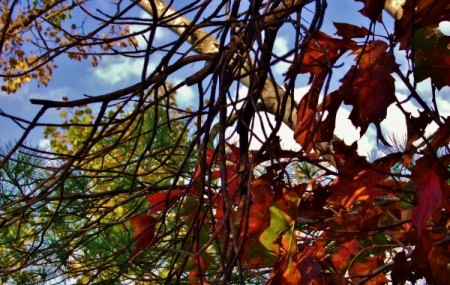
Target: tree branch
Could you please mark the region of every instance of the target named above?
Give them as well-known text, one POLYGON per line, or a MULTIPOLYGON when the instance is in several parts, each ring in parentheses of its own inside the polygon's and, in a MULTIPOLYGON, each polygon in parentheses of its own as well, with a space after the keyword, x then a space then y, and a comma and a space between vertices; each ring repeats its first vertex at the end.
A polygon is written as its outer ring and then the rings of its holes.
MULTIPOLYGON (((292 129, 294 129, 296 124, 296 104, 292 104, 294 101, 291 94, 286 93, 284 89, 271 79, 267 79, 265 83, 261 96, 267 112, 275 115, 279 110, 279 102, 283 101, 284 96, 289 96, 286 101, 286 111, 282 119, 283 122, 292 129)), ((163 0, 155 0, 151 2, 148 0, 133 0, 146 12, 153 16, 169 18, 167 25, 171 27, 171 30, 180 35, 184 34, 187 30, 187 27, 192 27, 192 22, 188 19, 170 7, 163 0), (156 11, 152 9, 156 7, 156 11)), ((208 53, 217 54, 219 51, 219 42, 203 30, 194 28, 189 34, 187 40, 192 46, 194 51, 201 54, 208 53)), ((240 78, 240 82, 248 88, 250 85, 250 80, 249 76, 244 76, 240 78)), ((241 74, 248 74, 244 69, 241 74)), ((302 2, 300 1, 291 1, 294 2, 302 2)))
MULTIPOLYGON (((293 100, 293 95, 286 92, 282 87, 268 77, 265 83, 264 87, 262 91, 261 98, 268 113, 275 115, 279 112, 280 108, 279 104, 283 102, 283 98, 287 96, 285 111, 282 118, 283 122, 294 131, 297 119, 296 109, 298 103, 293 100)), ((167 23, 171 30, 180 35, 185 34, 188 28, 194 26, 191 21, 169 6, 162 0, 133 0, 145 11, 154 17, 165 17, 170 19, 167 23)), ((208 53, 215 54, 219 53, 219 42, 203 30, 194 27, 194 31, 189 31, 188 41, 192 46, 194 51, 200 54, 208 53)), ((387 0, 385 4, 385 9, 389 14, 398 19, 402 16, 402 6, 406 0, 387 0)), ((250 85, 249 76, 240 77, 240 82, 248 88, 250 85)), ((290 1, 294 5, 301 1, 290 1)), ((245 74, 244 70, 242 73, 245 74)))

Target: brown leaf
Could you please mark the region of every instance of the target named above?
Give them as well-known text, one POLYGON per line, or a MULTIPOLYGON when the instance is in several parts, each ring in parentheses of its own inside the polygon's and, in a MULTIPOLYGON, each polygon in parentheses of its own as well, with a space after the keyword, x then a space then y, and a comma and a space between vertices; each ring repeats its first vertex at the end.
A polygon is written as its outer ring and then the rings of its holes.
POLYGON ((401 251, 396 254, 394 258, 394 263, 393 268, 391 274, 392 281, 394 285, 396 285, 405 284, 405 283, 407 279, 408 275, 411 271, 409 262, 407 262, 406 257, 405 251, 401 251))
POLYGON ((175 190, 168 192, 158 192, 150 195, 146 197, 147 201, 150 203, 150 207, 149 212, 153 214, 167 210, 168 207, 181 196, 184 192, 182 189, 175 189, 175 190))
POLYGON ((450 86, 450 74, 449 70, 450 66, 450 37, 444 35, 436 28, 432 28, 424 27, 424 28, 417 30, 414 35, 414 43, 413 47, 414 51, 414 60, 415 64, 414 73, 416 81, 420 82, 430 77, 432 82, 439 90, 446 86, 450 86))
POLYGON ((357 0, 355 1, 364 3, 364 7, 360 10, 361 14, 362 14, 367 17, 371 20, 373 21, 377 20, 381 22, 382 18, 381 15, 385 5, 385 0, 357 0))
POLYGON ((395 100, 395 92, 394 79, 391 74, 394 71, 395 63, 391 55, 385 51, 387 45, 383 42, 375 41, 368 44, 365 50, 362 48, 354 52, 360 55, 359 67, 353 66, 342 80, 342 85, 339 90, 344 95, 344 103, 354 106, 349 117, 354 125, 361 128, 360 132, 362 136, 372 122, 379 127, 380 122, 385 119, 387 113, 387 109, 395 100))
POLYGON ((442 0, 441 1, 431 0, 419 0, 413 1, 409 0, 404 3, 402 17, 395 22, 395 36, 400 45, 400 49, 405 50, 411 46, 411 36, 415 34, 418 29, 425 27, 433 28, 438 27, 439 23, 450 19, 450 2, 442 0))
POLYGON ((330 142, 333 137, 337 112, 342 102, 342 98, 339 92, 334 92, 326 96, 324 103, 317 107, 317 96, 319 91, 315 90, 313 86, 308 94, 303 97, 297 109, 297 125, 294 134, 294 138, 302 147, 305 152, 308 153, 318 144, 324 142, 330 142), (329 113, 325 119, 322 117, 325 112, 329 113))
POLYGON ((327 73, 340 56, 346 51, 353 49, 357 44, 351 40, 334 38, 320 31, 311 39, 309 38, 305 40, 306 47, 305 47, 303 52, 295 59, 293 64, 289 67, 289 71, 287 72, 286 79, 290 78, 297 73, 309 73, 316 75, 323 72, 327 73))
POLYGON ((439 246, 434 244, 428 256, 429 264, 430 262, 431 271, 435 284, 442 285, 447 284, 450 279, 450 272, 449 268, 450 260, 450 245, 448 242, 439 246))
POLYGON ((347 161, 343 161, 337 166, 340 174, 342 174, 334 180, 330 187, 330 192, 333 194, 332 199, 339 202, 345 209, 349 210, 357 201, 361 201, 367 204, 371 203, 383 190, 381 185, 390 183, 387 180, 390 169, 395 163, 399 161, 401 157, 401 153, 394 153, 377 160, 370 164, 370 165, 358 156, 354 156, 354 159, 347 158, 347 161))
POLYGON ((345 23, 333 22, 333 23, 337 30, 335 35, 338 35, 345 39, 349 40, 353 38, 359 38, 364 37, 368 35, 372 35, 371 31, 364 27, 359 27, 351 24, 345 23))
POLYGON ((359 245, 358 240, 354 239, 350 241, 339 245, 337 252, 333 254, 332 259, 332 261, 335 267, 338 272, 342 272, 347 266, 351 255, 356 253, 359 249, 359 245))
POLYGON ((156 219, 151 216, 143 214, 144 215, 140 215, 134 216, 131 220, 131 224, 135 229, 133 234, 136 245, 135 250, 131 254, 130 259, 132 260, 143 250, 152 244, 155 232, 155 227, 156 219))
MULTIPOLYGON (((349 268, 349 274, 358 276, 371 274, 370 273, 384 264, 383 259, 384 261, 384 256, 367 256, 363 262, 356 261, 351 264, 349 268)), ((374 285, 387 284, 388 280, 383 272, 378 273, 378 274, 371 278, 363 284, 374 285)), ((361 277, 352 277, 352 281, 356 283, 361 277)))

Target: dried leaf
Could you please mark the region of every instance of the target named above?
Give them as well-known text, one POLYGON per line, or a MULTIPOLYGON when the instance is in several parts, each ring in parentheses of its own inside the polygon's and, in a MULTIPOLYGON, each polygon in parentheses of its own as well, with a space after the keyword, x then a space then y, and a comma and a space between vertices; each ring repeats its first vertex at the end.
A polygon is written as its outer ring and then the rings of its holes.
POLYGON ((371 31, 364 27, 359 27, 348 23, 344 23, 334 22, 333 23, 337 30, 335 35, 338 35, 345 39, 349 40, 353 38, 359 38, 364 37, 369 35, 373 35, 371 31))
POLYGON ((165 211, 169 206, 181 196, 184 192, 182 189, 176 189, 169 192, 158 192, 148 196, 146 198, 150 205, 149 213, 153 214, 165 211))
POLYGON ((414 71, 415 79, 419 82, 431 77, 432 83, 439 89, 450 85, 450 74, 449 70, 450 62, 450 37, 444 35, 436 28, 432 28, 424 27, 424 28, 417 30, 414 35, 414 43, 413 47, 414 51, 414 57, 415 67, 414 71))
MULTIPOLYGON (((363 275, 367 275, 371 273, 376 269, 384 264, 384 256, 367 256, 364 261, 356 261, 351 264, 349 268, 349 274, 352 275, 359 276, 363 275)), ((378 273, 378 274, 371 278, 363 284, 374 285, 387 284, 388 280, 383 272, 378 273)), ((361 277, 352 277, 352 281, 356 283, 361 277)))
POLYGON ((421 169, 418 176, 414 179, 417 184, 417 191, 418 205, 414 208, 412 216, 412 221, 413 225, 417 227, 419 234, 421 234, 428 221, 429 221, 434 212, 440 208, 441 202, 442 193, 440 183, 440 179, 436 174, 433 169, 421 169))
POLYGON ((298 107, 297 114, 297 125, 294 134, 294 138, 302 147, 305 152, 308 153, 318 144, 325 142, 330 143, 333 137, 337 112, 342 102, 342 98, 339 92, 334 92, 326 96, 324 103, 317 107, 317 101, 314 103, 309 100, 316 100, 319 91, 314 90, 312 86, 310 92, 303 97, 298 107), (327 111, 327 116, 325 119, 321 117, 327 111))
POLYGON ((368 44, 365 49, 361 48, 354 53, 360 55, 359 66, 353 66, 342 80, 342 85, 339 90, 344 95, 344 103, 354 106, 349 117, 354 125, 361 128, 360 132, 363 136, 371 122, 378 126, 386 117, 388 107, 395 102, 395 92, 394 79, 391 74, 394 70, 395 64, 391 55, 385 51, 387 47, 386 43, 379 41, 375 41, 368 44))
POLYGON ((405 251, 401 251, 396 254, 393 260, 394 260, 394 265, 391 274, 392 281, 394 285, 401 284, 405 284, 407 277, 410 272, 411 271, 409 262, 407 262, 406 257, 405 251))
POLYGON ((357 44, 351 40, 334 38, 320 31, 312 38, 305 39, 307 45, 304 49, 305 51, 299 57, 295 59, 293 64, 289 67, 289 71, 287 72, 286 79, 290 78, 297 73, 310 73, 314 75, 317 75, 323 72, 327 73, 340 56, 346 51, 353 49, 357 44))
POLYGON ((360 10, 361 14, 362 14, 367 17, 371 20, 373 21, 377 20, 381 22, 382 18, 381 16, 385 5, 385 0, 357 0, 355 1, 364 3, 364 7, 360 10))
POLYGON ((352 240, 344 243, 340 245, 339 245, 338 249, 332 256, 332 261, 335 267, 338 272, 342 272, 347 267, 350 260, 349 260, 351 255, 355 254, 359 249, 359 245, 358 240, 354 239, 352 240))
POLYGON ((131 254, 130 259, 132 260, 143 250, 152 244, 155 233, 155 226, 156 220, 154 217, 147 215, 137 215, 131 219, 131 224, 135 229, 133 234, 136 245, 135 250, 131 254))
POLYGON ((434 28, 438 27, 439 23, 450 19, 450 3, 447 1, 423 0, 417 0, 415 1, 406 1, 403 7, 403 12, 402 17, 395 22, 395 35, 397 40, 400 44, 400 49, 406 50, 406 49, 411 47, 411 36, 415 34, 416 31, 424 27, 434 28))

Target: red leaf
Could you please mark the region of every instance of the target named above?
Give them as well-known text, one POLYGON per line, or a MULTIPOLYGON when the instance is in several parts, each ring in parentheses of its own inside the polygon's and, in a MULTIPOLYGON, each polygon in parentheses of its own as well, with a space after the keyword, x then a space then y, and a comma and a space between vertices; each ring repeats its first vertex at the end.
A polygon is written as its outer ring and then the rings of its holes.
POLYGON ((382 185, 388 183, 386 173, 390 172, 391 167, 401 159, 401 153, 393 153, 377 160, 370 164, 367 163, 363 157, 359 156, 353 148, 342 149, 342 145, 335 143, 334 145, 335 154, 342 158, 337 165, 338 170, 341 175, 331 183, 330 190, 333 195, 330 197, 336 201, 334 204, 339 204, 348 210, 353 206, 356 201, 362 201, 367 204, 373 201, 383 190, 382 185))
POLYGON ((312 86, 310 92, 303 97, 298 107, 297 116, 297 125, 294 134, 294 138, 302 147, 306 153, 309 153, 316 144, 323 142, 330 142, 333 137, 337 112, 342 102, 342 98, 339 92, 334 92, 327 95, 324 102, 318 107, 316 107, 317 102, 312 102, 309 100, 316 100, 319 90, 314 90, 315 86, 312 86), (326 112, 328 112, 327 118, 323 119, 322 115, 326 112))
POLYGON ((164 192, 158 192, 148 196, 146 198, 150 205, 149 213, 153 214, 156 213, 161 212, 165 210, 177 199, 184 193, 184 191, 180 189, 175 189, 175 190, 168 192, 170 193, 164 192))
POLYGON ((387 109, 395 100, 395 93, 394 78, 390 75, 394 71, 395 63, 391 55, 386 52, 387 44, 381 41, 373 41, 364 48, 363 47, 354 52, 360 55, 359 66, 353 66, 342 80, 342 85, 339 90, 344 95, 344 103, 354 106, 349 117, 354 125, 361 128, 360 132, 362 136, 368 128, 369 124, 373 123, 379 127, 380 122, 385 119, 387 113, 387 109))
POLYGON ((359 38, 364 37, 368 35, 371 35, 372 33, 371 31, 364 27, 359 27, 351 24, 334 22, 335 23, 333 23, 337 30, 336 33, 338 35, 345 39, 349 40, 353 38, 359 38))
POLYGON ((135 250, 131 254, 130 258, 132 260, 143 250, 152 244, 155 232, 155 226, 156 220, 154 217, 146 215, 138 215, 131 218, 131 223, 135 230, 133 234, 136 245, 135 250))
POLYGON ((367 17, 371 20, 373 21, 377 20, 381 22, 381 15, 385 5, 385 0, 355 0, 358 2, 362 2, 364 3, 364 7, 360 10, 361 14, 362 14, 367 17))
POLYGON ((357 44, 350 40, 334 38, 322 32, 318 32, 312 39, 308 38, 306 44, 308 45, 303 49, 306 51, 293 61, 295 62, 290 67, 288 73, 287 71, 286 79, 291 78, 294 74, 301 73, 309 73, 317 75, 323 72, 327 72, 337 60, 344 52, 354 48, 357 44))
POLYGON ((193 263, 194 269, 190 272, 189 276, 189 280, 190 284, 208 284, 208 282, 205 275, 206 271, 206 264, 204 258, 202 256, 196 257, 189 261, 193 263))
POLYGON ((433 213, 438 210, 441 204, 441 199, 442 193, 441 189, 439 176, 435 173, 433 169, 427 170, 429 171, 424 171, 415 179, 417 184, 418 198, 418 204, 413 211, 412 217, 412 221, 413 225, 417 227, 419 234, 421 234, 426 224, 430 219, 433 213))

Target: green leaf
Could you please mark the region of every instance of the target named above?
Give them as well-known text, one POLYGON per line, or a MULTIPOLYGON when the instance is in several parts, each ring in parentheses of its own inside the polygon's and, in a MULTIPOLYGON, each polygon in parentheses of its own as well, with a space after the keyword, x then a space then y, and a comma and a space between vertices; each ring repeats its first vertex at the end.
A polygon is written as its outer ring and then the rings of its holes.
POLYGON ((262 233, 260 237, 260 241, 264 246, 266 248, 270 251, 275 252, 277 248, 276 241, 281 233, 289 226, 290 217, 283 211, 277 207, 272 205, 269 209, 270 213, 270 226, 262 233))

